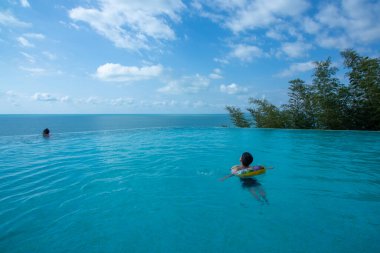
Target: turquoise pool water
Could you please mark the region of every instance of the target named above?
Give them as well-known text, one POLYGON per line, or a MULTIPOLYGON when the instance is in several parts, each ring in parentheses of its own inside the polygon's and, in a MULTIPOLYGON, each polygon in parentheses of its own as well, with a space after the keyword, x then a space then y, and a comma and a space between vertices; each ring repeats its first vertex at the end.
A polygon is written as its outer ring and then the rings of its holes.
POLYGON ((44 139, 39 135, 0 136, 0 252, 245 252, 380 252, 380 133, 373 132, 280 130, 260 129, 242 129, 211 127, 156 127, 133 129, 54 133, 50 139, 44 139), (254 191, 264 191, 269 203, 258 201, 241 183, 237 178, 231 178, 221 183, 218 179, 229 173, 229 167, 239 162, 239 156, 244 151, 251 151, 255 158, 254 164, 274 165, 274 169, 258 177, 254 191))

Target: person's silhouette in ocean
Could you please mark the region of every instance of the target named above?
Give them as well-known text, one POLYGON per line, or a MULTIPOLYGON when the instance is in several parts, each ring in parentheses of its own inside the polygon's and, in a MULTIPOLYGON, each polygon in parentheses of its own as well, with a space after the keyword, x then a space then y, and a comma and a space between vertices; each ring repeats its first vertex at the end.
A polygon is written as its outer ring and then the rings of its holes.
MULTIPOLYGON (((240 181, 242 184, 243 189, 247 189, 253 196, 254 198, 260 202, 269 204, 268 200, 266 196, 266 193, 264 189, 257 179, 253 178, 240 178, 240 181)), ((232 173, 220 179, 222 181, 235 175, 238 171, 249 170, 255 170, 257 166, 250 166, 250 165, 253 161, 254 160, 252 155, 248 152, 244 152, 241 156, 240 161, 241 165, 235 166, 234 165, 231 169, 232 173)))
POLYGON ((50 130, 47 128, 43 130, 42 134, 44 138, 49 138, 50 136, 50 130))

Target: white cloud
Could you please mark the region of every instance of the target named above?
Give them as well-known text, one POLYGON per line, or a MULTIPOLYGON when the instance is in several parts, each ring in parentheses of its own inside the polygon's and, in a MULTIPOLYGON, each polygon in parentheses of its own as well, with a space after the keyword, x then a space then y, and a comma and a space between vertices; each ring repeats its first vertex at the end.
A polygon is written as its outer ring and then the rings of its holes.
POLYGON ((255 46, 240 44, 236 45, 235 45, 230 53, 230 57, 232 57, 240 59, 242 61, 246 61, 248 62, 253 60, 253 58, 257 58, 262 57, 265 55, 263 51, 259 48, 255 46))
POLYGON ((97 96, 92 96, 81 98, 70 98, 66 96, 66 97, 59 98, 61 102, 72 102, 76 104, 100 105, 111 106, 126 106, 133 105, 136 101, 132 98, 121 97, 115 98, 105 98, 97 96), (64 100, 67 98, 67 101, 64 100))
POLYGON ((291 42, 283 43, 281 49, 283 53, 292 58, 296 58, 305 56, 308 53, 306 52, 312 48, 313 47, 309 44, 301 41, 296 41, 298 42, 291 42))
POLYGON ((101 104, 103 100, 96 96, 90 96, 92 97, 88 97, 87 99, 84 99, 84 102, 88 104, 95 104, 93 105, 101 104))
POLYGON ((19 52, 31 63, 35 63, 36 62, 35 57, 29 54, 24 52, 19 52))
POLYGON ((8 12, 0 12, 0 25, 2 25, 12 27, 28 27, 32 25, 29 23, 24 22, 19 20, 10 13, 8 12))
POLYGON ((17 40, 19 42, 20 46, 25 47, 34 47, 34 43, 33 45, 30 41, 25 38, 21 36, 22 37, 18 37, 17 40))
POLYGON ((197 93, 208 88, 209 84, 209 79, 198 74, 194 75, 196 76, 185 76, 178 80, 175 80, 171 81, 165 86, 157 90, 160 92, 163 93, 172 94, 193 93, 197 93))
POLYGON ((193 106, 191 107, 198 108, 207 107, 207 104, 204 102, 199 100, 197 101, 196 101, 191 104, 193 106))
POLYGON ((9 90, 5 92, 1 92, 0 90, 0 97, 4 97, 11 105, 15 106, 19 106, 19 99, 24 97, 23 96, 23 95, 16 92, 12 90, 9 90))
POLYGON ((36 101, 51 102, 55 102, 60 100, 59 98, 48 93, 44 93, 39 92, 35 93, 32 97, 32 99, 36 101))
POLYGON ((20 2, 21 6, 26 8, 30 7, 30 5, 28 1, 29 0, 20 0, 20 2))
POLYGON ((315 66, 314 62, 310 61, 306 62, 296 63, 294 63, 289 66, 289 68, 285 69, 285 70, 278 74, 278 76, 283 77, 288 77, 293 75, 297 73, 310 71, 311 70, 315 68, 315 66))
POLYGON ((223 58, 214 58, 213 60, 216 62, 224 65, 229 64, 229 61, 227 59, 223 58))
POLYGON ((41 40, 45 39, 45 36, 43 34, 37 33, 27 33, 22 36, 32 39, 36 39, 41 40))
POLYGON ((30 73, 30 74, 34 75, 38 75, 45 74, 47 72, 46 69, 35 67, 37 68, 32 68, 20 66, 20 69, 30 73))
POLYGON ((317 36, 316 41, 321 47, 328 48, 335 48, 343 50, 349 48, 353 46, 353 42, 350 38, 345 35, 334 36, 330 36, 327 34, 321 34, 317 36))
POLYGON ((69 11, 69 17, 76 21, 82 21, 88 23, 96 32, 110 40, 118 47, 131 49, 134 50, 150 48, 149 42, 152 40, 171 40, 175 39, 175 33, 169 25, 170 22, 180 22, 179 12, 184 8, 184 4, 179 0, 165 1, 167 0, 152 0, 128 2, 123 0, 99 0, 98 3, 99 8, 88 8, 78 7, 69 11))
POLYGON ((212 79, 219 79, 223 78, 222 73, 220 69, 216 68, 217 69, 214 69, 212 73, 209 74, 209 78, 212 79))
POLYGON ((271 29, 267 31, 266 34, 267 37, 275 40, 279 40, 279 41, 284 39, 285 38, 283 34, 282 35, 279 31, 272 29, 271 29))
POLYGON ((239 0, 232 0, 228 1, 222 0, 215 0, 204 3, 214 10, 214 12, 223 13, 225 16, 223 20, 225 26, 235 33, 243 32, 249 30, 260 28, 266 28, 282 22, 286 18, 298 17, 300 15, 309 7, 309 3, 305 0, 273 0, 269 1, 265 0, 255 0, 251 1, 239 0))
POLYGON ((47 51, 45 51, 41 53, 48 58, 50 60, 54 60, 58 57, 56 55, 47 51))
POLYGON ((303 26, 305 31, 310 34, 316 34, 320 31, 321 27, 321 25, 309 17, 305 17, 302 23, 303 26))
POLYGON ((220 90, 222 93, 231 94, 229 95, 238 94, 244 93, 248 91, 248 89, 244 87, 242 87, 234 83, 232 83, 228 85, 221 84, 223 85, 220 85, 220 90))
POLYGON ((134 99, 130 98, 120 98, 122 97, 114 99, 109 99, 109 104, 115 106, 131 105, 135 103, 134 99))
POLYGON ((155 65, 143 67, 140 68, 135 66, 124 66, 119 64, 111 63, 106 63, 106 64, 99 66, 95 75, 97 78, 103 81, 123 82, 134 81, 138 81, 142 80, 151 79, 160 76, 164 68, 160 65, 155 65))
POLYGON ((68 96, 62 96, 64 97, 60 97, 59 100, 61 102, 65 102, 63 103, 70 102, 71 102, 72 99, 68 96))
POLYGON ((305 19, 304 26, 305 31, 316 36, 316 41, 321 47, 342 49, 359 45, 372 43, 380 40, 380 24, 378 16, 380 12, 380 1, 356 0, 344 0, 324 5, 323 5, 313 19, 305 19))
POLYGON ((161 100, 159 101, 142 101, 142 103, 143 105, 157 107, 157 106, 164 107, 171 107, 180 105, 181 104, 174 100, 161 100))
POLYGON ((20 94, 19 94, 12 90, 9 90, 4 93, 6 97, 11 98, 16 98, 20 97, 20 94))

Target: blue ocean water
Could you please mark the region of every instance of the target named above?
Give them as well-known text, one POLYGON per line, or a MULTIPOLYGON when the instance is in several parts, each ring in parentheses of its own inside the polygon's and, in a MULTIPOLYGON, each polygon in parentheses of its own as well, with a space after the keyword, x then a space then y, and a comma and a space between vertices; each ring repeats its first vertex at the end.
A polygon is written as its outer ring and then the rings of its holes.
MULTIPOLYGON (((223 121, 207 125, 148 126, 87 129, 70 129, 69 125, 76 125, 67 119, 56 125, 66 130, 58 131, 55 127, 51 138, 45 140, 40 135, 13 129, 23 134, 3 134, 0 138, 0 252, 247 252, 380 252, 380 136, 378 132, 285 130, 221 128, 219 124, 230 124, 223 121), (230 166, 239 163, 240 153, 250 151, 255 157, 254 163, 275 167, 265 174, 258 176, 251 188, 243 188, 239 178, 230 178, 222 182, 218 180, 229 172, 230 166), (252 193, 266 195, 268 203, 255 198, 252 193)), ((75 120, 81 121, 81 116, 74 116, 75 120)), ((53 125, 54 119, 50 118, 49 126, 53 125)))
POLYGON ((55 133, 92 131, 142 128, 165 127, 203 127, 228 126, 232 125, 227 114, 208 114, 179 115, 165 114, 161 115, 153 114, 149 115, 145 114, 117 115, 90 115, 0 115, 0 136, 6 136, 21 135, 41 133, 43 129, 48 127, 55 133))

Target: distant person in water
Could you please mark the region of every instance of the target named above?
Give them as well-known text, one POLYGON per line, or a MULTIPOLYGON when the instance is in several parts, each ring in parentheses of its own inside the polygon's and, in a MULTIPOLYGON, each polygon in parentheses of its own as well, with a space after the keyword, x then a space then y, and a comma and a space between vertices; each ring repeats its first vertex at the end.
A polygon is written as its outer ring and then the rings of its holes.
POLYGON ((43 130, 42 134, 44 138, 46 138, 50 137, 50 130, 47 128, 43 130))
MULTIPOLYGON (((240 178, 241 183, 243 188, 248 190, 253 196, 254 198, 260 202, 265 203, 269 203, 266 197, 266 193, 264 189, 257 179, 251 178, 240 178)), ((232 173, 222 178, 221 181, 223 181, 235 175, 236 171, 242 170, 245 169, 253 169, 255 168, 249 165, 253 162, 254 158, 249 152, 245 152, 241 155, 240 160, 241 165, 233 167, 234 173, 232 173)))

